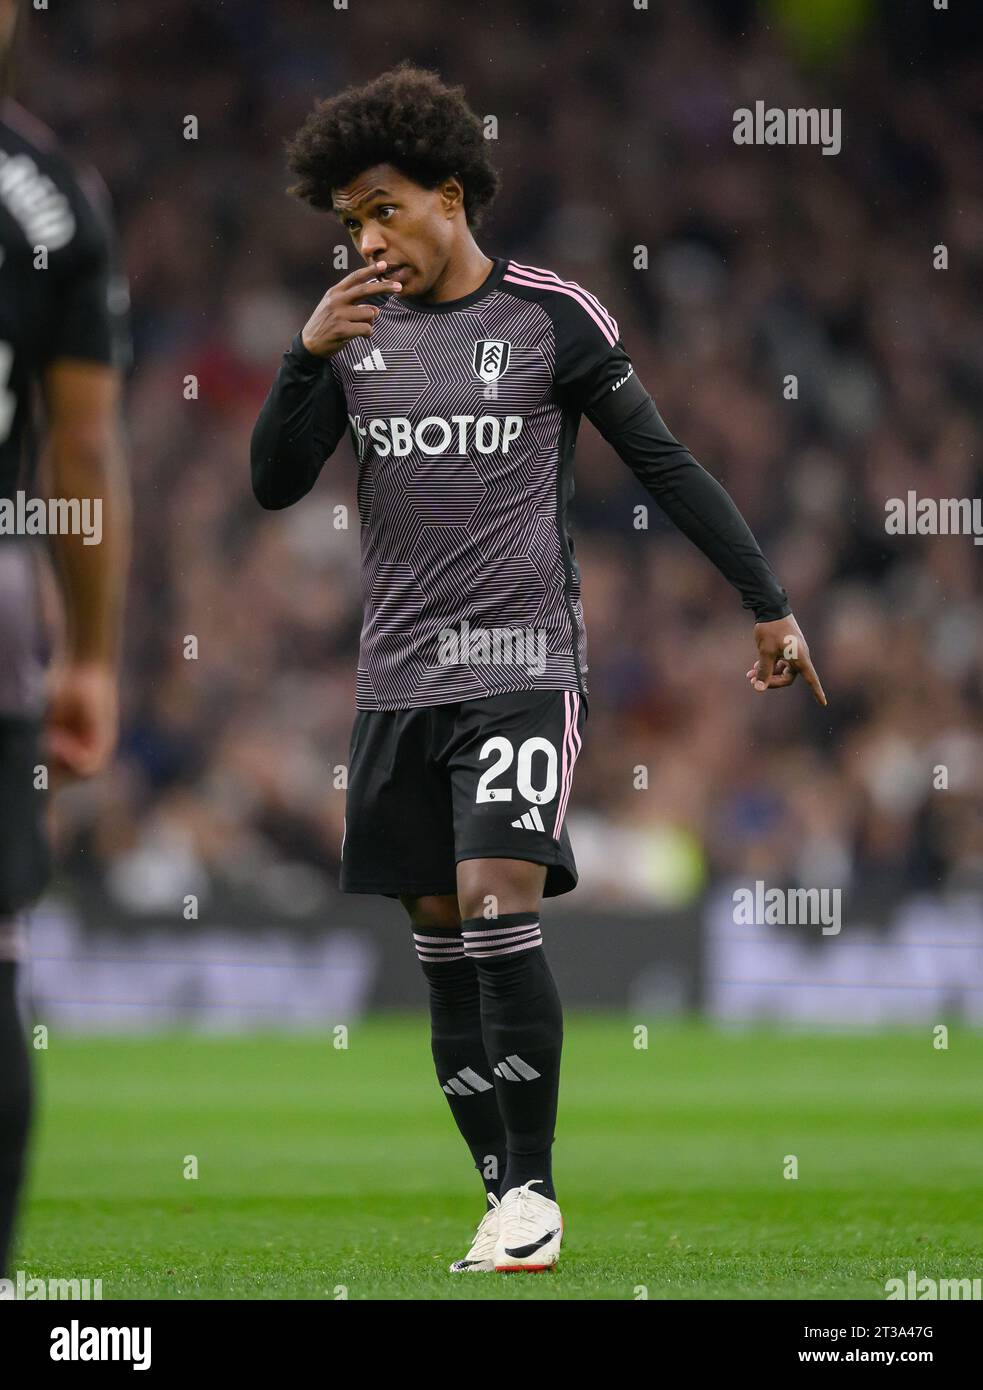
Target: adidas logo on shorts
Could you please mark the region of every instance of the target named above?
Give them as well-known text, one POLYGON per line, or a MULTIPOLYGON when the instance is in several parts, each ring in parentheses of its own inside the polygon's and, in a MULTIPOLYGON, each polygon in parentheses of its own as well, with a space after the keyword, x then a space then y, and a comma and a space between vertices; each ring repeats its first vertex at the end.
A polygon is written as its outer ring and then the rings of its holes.
POLYGON ((525 812, 521 817, 511 822, 512 828, 523 828, 534 830, 545 831, 545 827, 538 807, 534 807, 529 811, 525 812))

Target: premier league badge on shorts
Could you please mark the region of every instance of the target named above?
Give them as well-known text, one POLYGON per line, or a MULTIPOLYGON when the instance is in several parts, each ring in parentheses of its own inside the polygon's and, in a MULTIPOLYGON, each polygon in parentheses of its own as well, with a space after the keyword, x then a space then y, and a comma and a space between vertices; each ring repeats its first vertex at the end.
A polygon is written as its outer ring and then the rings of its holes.
POLYGON ((476 375, 486 383, 494 382, 504 375, 508 365, 510 354, 510 343, 499 340, 481 340, 475 342, 473 364, 476 375))

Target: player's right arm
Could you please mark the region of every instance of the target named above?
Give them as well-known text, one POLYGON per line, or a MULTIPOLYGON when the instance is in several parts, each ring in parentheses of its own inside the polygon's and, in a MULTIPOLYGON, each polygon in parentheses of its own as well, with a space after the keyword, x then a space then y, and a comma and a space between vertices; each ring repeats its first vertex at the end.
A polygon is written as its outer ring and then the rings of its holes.
POLYGON ((310 492, 327 458, 333 453, 349 422, 344 393, 327 360, 351 339, 370 336, 380 308, 363 301, 378 294, 401 289, 399 282, 380 280, 377 264, 371 264, 350 273, 329 290, 284 355, 278 374, 257 419, 251 442, 251 473, 254 496, 265 509, 280 509, 291 505, 310 492))
POLYGON ((56 772, 86 777, 106 767, 117 740, 120 640, 129 553, 130 500, 119 421, 121 373, 114 365, 62 357, 49 364, 44 379, 47 430, 42 468, 50 495, 61 498, 97 499, 101 509, 99 543, 90 545, 78 534, 58 534, 52 541, 65 605, 65 648, 54 673, 46 720, 47 749, 56 772))
POLYGON ((75 202, 79 231, 55 270, 54 312, 40 375, 45 407, 45 441, 40 468, 49 497, 86 500, 99 505, 97 543, 72 533, 52 536, 52 548, 64 603, 65 639, 52 673, 45 725, 46 751, 56 774, 90 776, 107 766, 117 740, 120 639, 129 555, 130 497, 120 419, 123 368, 129 356, 125 283, 115 270, 115 243, 105 191, 87 175, 88 195, 80 184, 75 202))

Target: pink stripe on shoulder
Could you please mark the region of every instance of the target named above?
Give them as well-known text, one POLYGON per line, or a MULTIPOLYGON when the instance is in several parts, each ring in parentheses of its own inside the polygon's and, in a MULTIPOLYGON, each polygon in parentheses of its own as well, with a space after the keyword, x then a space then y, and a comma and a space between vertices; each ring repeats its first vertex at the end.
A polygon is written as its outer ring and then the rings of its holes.
POLYGON ((524 276, 505 274, 502 281, 563 294, 577 301, 598 326, 610 346, 614 346, 617 340, 617 330, 613 331, 583 294, 561 283, 547 283, 524 276))
POLYGON ((576 282, 562 280, 556 272, 539 267, 528 266, 512 261, 508 268, 519 274, 542 280, 544 284, 553 283, 563 285, 578 291, 588 299, 607 322, 617 338, 618 334, 618 325, 615 319, 595 295, 576 282))

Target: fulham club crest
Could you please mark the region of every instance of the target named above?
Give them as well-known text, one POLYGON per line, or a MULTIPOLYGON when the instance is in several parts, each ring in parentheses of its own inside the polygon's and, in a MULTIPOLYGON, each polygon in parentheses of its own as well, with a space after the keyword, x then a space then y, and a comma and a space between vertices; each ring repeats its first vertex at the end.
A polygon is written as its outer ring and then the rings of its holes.
POLYGON ((496 382, 505 372, 509 363, 510 351, 510 343, 498 340, 481 340, 475 342, 473 362, 474 370, 479 379, 487 383, 496 382))

